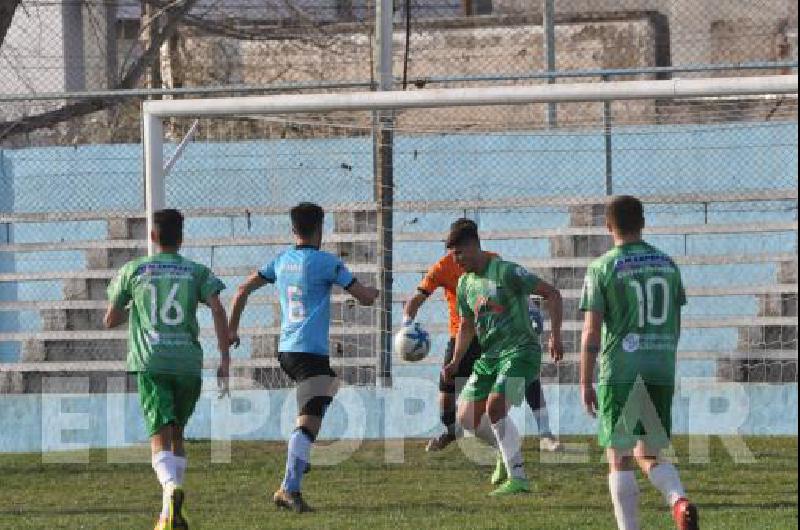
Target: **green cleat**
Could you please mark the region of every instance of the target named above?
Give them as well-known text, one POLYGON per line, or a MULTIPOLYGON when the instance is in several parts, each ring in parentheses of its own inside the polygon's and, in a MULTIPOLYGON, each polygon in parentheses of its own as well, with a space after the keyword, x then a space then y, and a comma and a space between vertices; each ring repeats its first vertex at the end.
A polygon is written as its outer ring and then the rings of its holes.
POLYGON ((491 496, 501 496, 521 494, 526 493, 530 493, 530 485, 528 479, 523 479, 511 478, 489 494, 491 496))
POLYGON ((497 455, 497 460, 495 469, 491 476, 490 483, 493 485, 498 486, 505 482, 508 477, 507 470, 503 461, 502 456, 498 450, 497 455))
POLYGON ((168 523, 167 528, 171 530, 189 530, 189 525, 184 513, 183 508, 185 497, 183 489, 179 487, 174 489, 171 495, 168 523))

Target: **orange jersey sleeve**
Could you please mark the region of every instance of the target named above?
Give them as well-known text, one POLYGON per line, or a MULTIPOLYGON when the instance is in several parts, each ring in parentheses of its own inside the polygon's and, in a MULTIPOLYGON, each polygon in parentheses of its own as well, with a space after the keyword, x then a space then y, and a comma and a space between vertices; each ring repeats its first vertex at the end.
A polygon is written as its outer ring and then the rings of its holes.
POLYGON ((438 288, 444 286, 444 277, 443 273, 446 266, 446 257, 441 259, 429 268, 417 288, 421 292, 430 296, 438 288))

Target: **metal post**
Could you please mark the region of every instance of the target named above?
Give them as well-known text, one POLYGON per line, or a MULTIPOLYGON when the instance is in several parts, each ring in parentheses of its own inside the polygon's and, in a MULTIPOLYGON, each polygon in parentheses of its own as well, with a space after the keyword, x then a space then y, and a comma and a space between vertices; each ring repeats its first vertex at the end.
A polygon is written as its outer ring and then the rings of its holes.
POLYGON ((143 119, 143 140, 145 152, 145 201, 148 247, 148 255, 153 256, 156 250, 149 236, 153 228, 153 212, 164 208, 165 202, 165 189, 163 169, 163 126, 161 118, 145 112, 143 119))
MULTIPOLYGON (((555 57, 555 41, 554 0, 543 0, 543 27, 546 62, 546 72, 552 73, 556 70, 555 57)), ((557 110, 556 103, 547 103, 547 124, 549 128, 555 128, 557 125, 557 110)), ((548 84, 555 84, 556 78, 552 76, 548 78, 548 84)))
MULTIPOLYGON (((613 194, 612 151, 612 142, 611 135, 612 121, 610 104, 610 100, 604 100, 603 105, 603 126, 605 141, 605 179, 606 195, 609 196, 613 194)), ((602 78, 604 82, 608 81, 609 77, 604 75, 602 78)))
MULTIPOLYGON (((380 318, 379 342, 377 350, 376 385, 387 387, 391 385, 391 373, 393 261, 392 257, 393 237, 393 152, 394 116, 392 111, 378 110, 377 115, 377 127, 373 140, 375 147, 375 180, 374 199, 378 206, 377 219, 377 243, 379 303, 380 318)), ((393 14, 393 0, 379 0, 376 4, 376 56, 375 65, 379 91, 389 91, 393 89, 392 66, 393 14)))

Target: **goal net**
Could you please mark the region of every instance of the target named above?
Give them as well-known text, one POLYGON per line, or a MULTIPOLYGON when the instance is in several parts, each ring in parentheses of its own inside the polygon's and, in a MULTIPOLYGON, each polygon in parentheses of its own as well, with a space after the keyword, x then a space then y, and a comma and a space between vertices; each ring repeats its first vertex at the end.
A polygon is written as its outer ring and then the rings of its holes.
MULTIPOLYGON (((165 101, 145 104, 145 143, 148 205, 180 208, 187 216, 185 254, 214 268, 229 286, 227 297, 249 275, 293 243, 287 210, 300 201, 317 202, 327 210, 323 248, 341 257, 363 283, 381 288, 382 297, 375 307, 359 307, 340 289, 333 294, 330 345, 333 366, 350 385, 388 382, 391 376, 436 377, 449 336, 447 306, 440 290, 423 307, 417 319, 433 334, 432 355, 422 363, 403 363, 391 350, 391 334, 398 329, 403 305, 414 293, 424 272, 446 252, 443 243, 450 222, 462 216, 478 221, 484 247, 527 267, 562 290, 566 300, 564 334, 567 358, 557 365, 544 362, 543 380, 576 383, 581 317, 576 306, 587 263, 610 247, 602 209, 608 194, 633 194, 646 202, 647 240, 673 255, 682 268, 689 296, 679 357, 681 374, 714 376, 731 381, 796 381, 797 99, 788 77, 722 79, 628 83, 584 83, 549 86, 406 92, 165 101), (548 123, 547 102, 556 102, 556 122, 548 123)), ((277 292, 268 286, 253 296, 242 320, 243 346, 235 353, 240 379, 271 388, 289 384, 276 362, 280 317, 277 292)), ((208 329, 206 351, 215 351, 208 329)))

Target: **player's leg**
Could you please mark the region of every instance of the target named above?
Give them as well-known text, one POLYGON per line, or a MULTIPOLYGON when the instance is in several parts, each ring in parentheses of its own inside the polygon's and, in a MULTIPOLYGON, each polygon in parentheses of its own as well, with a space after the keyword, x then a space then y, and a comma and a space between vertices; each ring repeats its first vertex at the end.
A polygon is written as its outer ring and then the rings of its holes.
POLYGON ((552 433, 550 427, 548 410, 540 379, 536 378, 526 389, 525 398, 532 412, 537 424, 540 438, 540 450, 548 451, 552 452, 560 450, 561 446, 559 441, 552 433))
POLYGON ((491 494, 500 495, 529 492, 530 488, 525 472, 521 437, 518 430, 508 414, 511 406, 518 406, 522 402, 527 388, 538 373, 538 367, 531 356, 523 353, 511 353, 499 361, 497 367, 497 375, 487 402, 487 414, 509 479, 491 494))
POLYGON ((174 414, 175 418, 171 431, 172 436, 171 443, 173 458, 175 485, 170 496, 169 514, 172 528, 188 528, 188 524, 184 509, 185 501, 184 478, 188 462, 185 450, 183 437, 184 429, 194 411, 202 389, 202 381, 199 375, 182 375, 173 377, 174 414))
POLYGON ((486 405, 495 377, 493 368, 482 358, 473 364, 473 372, 466 381, 460 393, 460 402, 457 413, 457 422, 463 429, 471 432, 478 438, 491 446, 496 448, 496 441, 490 427, 488 420, 485 415, 486 405))
POLYGON ((635 400, 629 400, 634 383, 606 384, 600 383, 597 388, 598 410, 598 444, 606 449, 606 454, 609 465, 608 486, 617 523, 619 530, 639 530, 639 488, 635 477, 633 451, 637 438, 635 430, 639 414, 638 414, 635 400))
POLYGON ((172 383, 170 376, 141 372, 136 375, 140 404, 151 444, 152 467, 162 488, 162 508, 158 523, 160 528, 172 528, 170 517, 170 510, 172 494, 177 487, 177 475, 175 459, 172 446, 174 435, 173 431, 176 421, 172 383))
MULTIPOLYGON (((440 373, 439 380, 439 396, 438 400, 440 409, 440 418, 445 430, 439 435, 430 439, 427 444, 425 450, 428 452, 435 452, 443 449, 457 438, 456 408, 456 400, 455 398, 456 386, 454 381, 447 381, 440 373)), ((448 343, 445 352, 443 364, 447 365, 452 359, 455 340, 451 338, 448 343)))
POLYGON ((335 373, 331 370, 328 356, 300 353, 281 353, 279 357, 280 363, 286 373, 297 382, 297 394, 298 415, 295 429, 289 438, 284 480, 273 498, 276 505, 299 512, 313 511, 300 495, 303 476, 309 468, 311 448, 319 432, 324 415, 338 389, 338 380, 335 373))
POLYGON ((649 431, 644 438, 637 443, 634 453, 637 463, 653 485, 661 494, 669 507, 678 530, 691 530, 699 527, 698 509, 688 500, 678 472, 673 464, 660 458, 661 450, 668 446, 671 433, 671 411, 674 389, 672 385, 645 385, 650 402, 653 406, 643 407, 642 424, 657 427, 649 431))
POLYGON ((611 446, 606 448, 606 454, 609 465, 608 486, 612 501, 616 521, 619 530, 639 530, 639 499, 640 493, 634 471, 635 466, 631 449, 629 448, 611 446))
MULTIPOLYGON (((476 361, 480 358, 481 353, 479 341, 475 338, 469 346, 457 369, 454 380, 446 382, 440 374, 439 384, 440 394, 439 398, 442 422, 446 427, 446 431, 438 437, 430 440, 425 451, 434 451, 443 449, 460 435, 459 424, 456 420, 456 397, 461 391, 472 373, 476 361)), ((452 358, 454 340, 451 340, 445 355, 445 364, 449 363, 452 358)))

